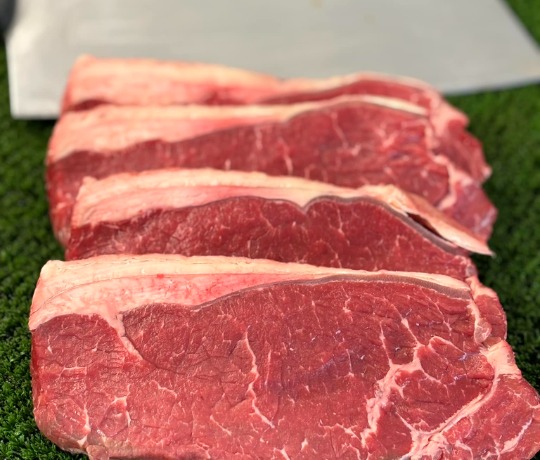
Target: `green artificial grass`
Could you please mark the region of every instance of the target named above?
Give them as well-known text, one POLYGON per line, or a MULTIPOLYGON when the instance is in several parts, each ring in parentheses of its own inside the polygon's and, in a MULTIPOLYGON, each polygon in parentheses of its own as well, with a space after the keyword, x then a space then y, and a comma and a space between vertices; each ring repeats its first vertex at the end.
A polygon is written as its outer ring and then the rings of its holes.
MULTIPOLYGON (((44 186, 44 154, 53 123, 13 121, 9 113, 7 77, 4 46, 0 46, 0 365, 0 459, 71 459, 76 457, 59 450, 39 433, 33 419, 29 369, 30 343, 27 320, 32 295, 40 269, 47 260, 62 258, 62 252, 53 237, 48 218, 44 186)), ((515 352, 518 365, 529 382, 540 390, 540 350, 540 195, 540 86, 454 98, 449 100, 468 114, 471 120, 470 130, 483 141, 488 162, 493 166, 493 176, 486 184, 487 192, 499 210, 499 216, 490 245, 497 255, 493 258, 475 257, 482 281, 498 293, 508 317, 508 340, 515 352)), ((536 39, 540 41, 540 9, 536 0, 512 0, 511 4, 536 39)))

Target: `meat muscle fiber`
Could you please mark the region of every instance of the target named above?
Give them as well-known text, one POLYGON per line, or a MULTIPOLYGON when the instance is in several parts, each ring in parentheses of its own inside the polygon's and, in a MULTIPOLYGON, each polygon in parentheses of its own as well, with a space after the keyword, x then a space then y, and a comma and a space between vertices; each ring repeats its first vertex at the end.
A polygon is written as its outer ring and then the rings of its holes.
POLYGON ((82 261, 48 263, 42 271, 33 300, 29 325, 32 333, 31 368, 35 418, 41 431, 64 450, 87 453, 92 460, 117 458, 314 459, 421 458, 427 460, 478 458, 511 460, 531 458, 540 447, 540 402, 538 394, 521 376, 505 338, 505 317, 494 292, 473 283, 467 284, 444 276, 390 272, 375 273, 229 258, 182 258, 178 256, 105 256, 82 261))
POLYGON ((371 73, 361 73, 324 79, 302 79, 280 80, 271 76, 239 69, 210 64, 132 59, 100 59, 85 55, 76 62, 69 78, 64 97, 63 106, 64 111, 90 108, 103 103, 118 105, 147 105, 209 104, 213 105, 234 104, 282 104, 329 99, 344 95, 361 94, 390 97, 412 103, 427 110, 432 126, 441 142, 441 147, 452 160, 476 179, 481 181, 488 177, 491 171, 484 159, 480 144, 464 130, 468 122, 465 115, 446 102, 439 93, 426 83, 410 78, 371 73))
POLYGON ((180 170, 168 169, 132 174, 119 174, 99 181, 87 179, 80 191, 74 210, 70 240, 66 253, 66 259, 78 259, 104 254, 123 254, 168 253, 187 255, 216 255, 271 259, 286 262, 301 262, 315 265, 370 270, 378 269, 438 273, 464 279, 477 273, 468 255, 468 251, 490 254, 489 248, 472 234, 444 216, 420 198, 405 193, 391 186, 366 186, 359 189, 347 189, 297 178, 270 177, 260 173, 227 172, 212 170, 180 170))
POLYGON ((256 107, 118 107, 102 106, 90 111, 66 114, 57 125, 50 143, 47 161, 47 184, 53 227, 58 238, 65 245, 68 239, 68 230, 72 206, 84 176, 102 178, 115 173, 170 167, 208 167, 249 171, 261 171, 269 174, 298 176, 349 187, 356 187, 366 184, 393 184, 424 197, 441 210, 476 232, 485 240, 490 234, 496 211, 478 183, 458 168, 446 156, 434 154, 434 133, 421 108, 386 98, 356 97, 332 101, 284 106, 256 107))

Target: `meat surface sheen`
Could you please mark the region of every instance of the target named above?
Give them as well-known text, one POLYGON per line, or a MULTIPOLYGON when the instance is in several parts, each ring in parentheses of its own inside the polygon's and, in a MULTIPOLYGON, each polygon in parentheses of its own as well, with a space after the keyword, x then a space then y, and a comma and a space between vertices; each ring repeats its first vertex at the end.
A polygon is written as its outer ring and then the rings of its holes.
POLYGON ((63 111, 86 109, 102 104, 125 105, 158 105, 201 104, 205 105, 270 104, 288 104, 300 102, 326 100, 345 95, 367 95, 388 97, 415 104, 428 112, 430 121, 441 141, 440 146, 441 150, 477 180, 482 181, 490 176, 491 170, 485 161, 481 146, 465 129, 468 121, 466 116, 443 99, 440 93, 424 82, 409 78, 367 72, 324 79, 300 79, 280 80, 274 77, 244 70, 210 64, 136 59, 100 59, 85 55, 77 61, 72 70, 64 96, 63 111))
POLYGON ((466 458, 523 459, 532 457, 540 446, 539 396, 522 378, 505 339, 504 314, 494 293, 472 280, 467 284, 439 275, 364 272, 229 258, 131 257, 106 256, 84 261, 47 263, 37 285, 31 312, 33 394, 36 420, 43 433, 65 450, 86 452, 93 459, 125 458, 248 459, 343 459, 392 458, 461 459, 466 458))
POLYGON ((404 104, 370 98, 333 101, 318 105, 264 109, 253 107, 243 109, 203 108, 125 108, 101 107, 89 112, 67 114, 57 125, 50 143, 47 162, 47 186, 53 227, 59 240, 65 245, 69 238, 69 225, 73 204, 84 177, 104 178, 111 174, 174 167, 192 168, 209 167, 226 170, 261 171, 271 175, 297 176, 348 187, 357 187, 367 184, 393 184, 423 197, 444 212, 472 230, 485 240, 489 237, 497 213, 478 182, 455 166, 447 156, 434 154, 437 149, 436 136, 427 118, 413 110, 397 109, 404 104))

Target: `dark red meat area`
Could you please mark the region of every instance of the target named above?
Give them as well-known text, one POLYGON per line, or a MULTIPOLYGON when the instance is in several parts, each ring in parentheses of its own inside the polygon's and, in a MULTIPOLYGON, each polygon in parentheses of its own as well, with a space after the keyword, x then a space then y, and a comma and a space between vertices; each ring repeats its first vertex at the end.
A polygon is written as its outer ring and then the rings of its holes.
POLYGON ((208 167, 245 171, 260 171, 272 175, 291 175, 349 187, 357 187, 367 184, 396 184, 406 191, 416 193, 435 205, 449 193, 448 173, 446 167, 434 162, 426 146, 426 121, 418 117, 378 107, 367 106, 362 110, 344 105, 327 111, 310 112, 296 116, 287 123, 273 123, 238 127, 216 132, 179 142, 150 141, 134 145, 110 155, 87 151, 78 151, 48 166, 47 177, 49 199, 52 206, 55 229, 69 226, 72 206, 84 176, 103 178, 116 173, 140 171, 171 167, 199 168, 208 167))
POLYGON ((495 220, 497 216, 497 210, 489 199, 482 188, 477 182, 461 183, 457 182, 454 186, 455 199, 454 203, 443 210, 444 214, 449 216, 467 228, 473 230, 479 238, 486 240, 490 237, 495 220))
POLYGON ((289 201, 269 200, 257 197, 238 197, 218 201, 199 206, 164 210, 157 208, 119 222, 103 222, 72 229, 71 237, 66 254, 67 259, 80 259, 102 254, 117 254, 170 253, 188 255, 220 255, 270 259, 285 262, 299 262, 322 266, 352 268, 372 271, 382 269, 445 274, 462 279, 477 273, 466 252, 447 243, 412 220, 371 199, 355 199, 317 198, 303 208, 289 201))
MULTIPOLYGON (((54 318, 33 332, 32 365, 36 420, 44 433, 64 448, 79 448, 76 441, 85 436, 90 452, 140 458, 201 458, 208 453, 213 458, 278 458, 282 449, 292 458, 356 459, 357 451, 364 459, 370 452, 374 458, 399 458, 412 448, 411 431, 430 432, 491 388, 495 372, 480 353, 474 338, 474 319, 467 308, 470 300, 402 280, 390 282, 364 282, 340 278, 309 283, 285 283, 248 289, 210 302, 196 309, 174 305, 152 304, 124 313, 125 336, 140 356, 128 352, 118 334, 101 316, 68 315, 54 318), (381 396, 387 391, 379 418, 370 404, 377 406, 374 396, 381 396), (106 450, 102 446, 102 434, 108 438, 106 450), (391 371, 390 365, 410 367, 391 371), (376 418, 369 427, 368 412, 376 418), (90 433, 84 430, 88 420, 90 433)), ((453 439, 471 447, 476 456, 494 452, 501 414, 511 423, 504 426, 507 440, 519 433, 531 409, 513 395, 505 403, 517 405, 519 412, 496 411, 488 417, 479 410, 451 431, 453 439)))
MULTIPOLYGON (((262 103, 269 104, 289 104, 305 102, 326 100, 345 95, 363 94, 395 98, 410 102, 426 109, 430 112, 436 114, 438 109, 442 109, 443 101, 434 94, 429 94, 421 90, 394 82, 383 82, 375 80, 362 80, 335 88, 321 91, 290 93, 267 99, 262 103)), ((439 146, 436 151, 450 159, 454 164, 480 182, 485 181, 485 169, 487 165, 480 142, 465 130, 466 126, 462 120, 450 120, 445 130, 440 133, 439 146)))
POLYGON ((486 168, 488 168, 480 141, 465 130, 461 122, 453 121, 447 127, 444 133, 440 137, 439 141, 440 143, 439 147, 435 149, 436 152, 445 156, 450 159, 452 163, 462 170, 466 172, 473 178, 481 183, 486 179, 486 168))

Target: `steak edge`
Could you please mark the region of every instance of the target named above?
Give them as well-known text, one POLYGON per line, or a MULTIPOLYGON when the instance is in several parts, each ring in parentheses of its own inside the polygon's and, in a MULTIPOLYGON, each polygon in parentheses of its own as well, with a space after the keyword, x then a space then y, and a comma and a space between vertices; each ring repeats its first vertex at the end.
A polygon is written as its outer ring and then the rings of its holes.
POLYGON ((68 230, 72 206, 84 176, 103 178, 116 173, 173 167, 230 169, 248 171, 260 171, 273 175, 292 175, 352 187, 368 184, 394 184, 407 191, 421 195, 440 209, 487 239, 496 216, 496 211, 478 182, 455 166, 446 156, 435 154, 436 137, 420 107, 386 98, 357 97, 289 106, 247 107, 172 107, 157 108, 117 107, 99 107, 91 111, 66 114, 57 124, 50 142, 47 160, 47 186, 53 227, 58 238, 65 245, 69 239, 68 230))
POLYGON ((70 73, 63 100, 63 111, 91 108, 104 103, 119 105, 168 105, 201 104, 207 105, 284 104, 331 99, 345 95, 368 95, 390 97, 413 103, 427 110, 434 129, 443 141, 452 159, 476 179, 482 181, 490 175, 491 169, 484 160, 481 145, 464 130, 468 122, 467 117, 447 102, 435 89, 424 82, 414 79, 367 72, 324 79, 300 79, 280 80, 271 76, 234 68, 211 64, 152 60, 148 59, 101 59, 90 56, 83 56, 77 60, 70 73))
POLYGON ((471 281, 467 284, 444 276, 385 272, 374 273, 228 258, 185 258, 164 255, 143 257, 107 256, 76 262, 49 262, 42 271, 31 308, 32 354, 31 368, 36 422, 45 435, 67 451, 88 453, 91 459, 142 458, 390 458, 452 459, 473 458, 515 459, 531 457, 540 448, 539 396, 522 378, 505 338, 505 317, 494 292, 471 281))
POLYGON ((72 220, 71 237, 66 252, 66 259, 77 259, 106 254, 121 254, 169 253, 187 255, 217 255, 272 259, 279 261, 367 270, 393 270, 438 273, 464 279, 477 273, 468 255, 468 251, 490 254, 489 248, 471 233, 440 213, 419 197, 407 194, 392 186, 367 186, 357 189, 348 189, 296 178, 273 177, 258 173, 225 172, 213 170, 176 170, 172 169, 111 176, 101 181, 86 179, 79 193, 72 220))

